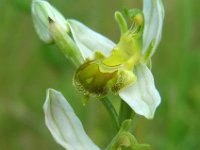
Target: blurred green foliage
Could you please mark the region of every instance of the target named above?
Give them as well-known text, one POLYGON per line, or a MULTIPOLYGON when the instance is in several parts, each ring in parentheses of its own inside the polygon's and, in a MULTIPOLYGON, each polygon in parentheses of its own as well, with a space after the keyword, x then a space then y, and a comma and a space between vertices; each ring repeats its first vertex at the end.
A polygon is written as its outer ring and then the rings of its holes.
MULTIPOLYGON (((100 147, 104 147, 114 135, 114 130, 106 111, 99 101, 92 101, 86 106, 82 106, 81 101, 81 96, 72 85, 72 80, 74 69, 54 45, 46 45, 39 40, 33 28, 30 11, 30 6, 31 0, 0 0, 0 150, 63 150, 60 146, 56 144, 45 126, 42 107, 45 97, 45 92, 48 87, 51 87, 61 91, 66 97, 71 104, 82 121, 88 134, 100 147)), ((200 12, 199 8, 200 4, 200 0, 165 0, 165 18, 162 41, 153 59, 153 71, 157 87, 159 90, 162 98, 162 102, 153 120, 147 120, 139 116, 136 117, 133 131, 135 135, 141 143, 148 143, 152 145, 152 149, 159 150, 196 150, 200 149, 200 57, 200 12)), ((113 16, 115 10, 122 10, 124 6, 132 7, 135 6, 141 6, 141 1, 137 0, 65 0, 48 0, 55 6, 68 18, 76 18, 87 25, 117 42, 119 36, 119 32, 113 16)))

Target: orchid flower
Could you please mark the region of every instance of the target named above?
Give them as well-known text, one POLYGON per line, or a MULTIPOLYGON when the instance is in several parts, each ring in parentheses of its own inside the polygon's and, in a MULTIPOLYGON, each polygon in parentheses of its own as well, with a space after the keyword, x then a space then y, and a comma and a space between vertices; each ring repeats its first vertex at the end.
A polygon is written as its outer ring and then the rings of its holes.
POLYGON ((32 4, 32 11, 35 28, 42 40, 46 42, 54 41, 62 50, 64 45, 74 45, 73 50, 67 53, 69 59, 71 59, 79 65, 75 77, 75 85, 86 94, 95 93, 93 94, 100 95, 106 93, 109 85, 113 92, 118 93, 121 98, 138 114, 142 115, 149 119, 153 118, 155 111, 161 100, 159 93, 155 86, 153 76, 147 65, 147 63, 154 53, 161 38, 162 26, 163 25, 164 11, 163 5, 161 0, 144 0, 143 5, 143 18, 140 13, 134 17, 136 21, 138 16, 140 23, 134 22, 138 27, 143 26, 144 31, 138 34, 132 30, 138 30, 136 29, 131 29, 122 35, 118 44, 116 44, 107 38, 92 30, 78 21, 71 19, 65 19, 59 11, 58 11, 46 1, 42 0, 34 0, 32 4), (86 78, 92 75, 85 73, 88 69, 93 69, 93 74, 101 74, 95 78, 98 79, 105 78, 99 82, 90 84, 84 83, 80 80, 85 80, 86 83, 93 78, 86 78), (47 18, 51 18, 54 23, 50 26, 47 18), (66 34, 70 29, 73 40, 66 34), (92 91, 89 89, 94 89, 96 88, 97 92, 92 91), (94 68, 99 66, 99 72, 94 68), (137 36, 142 33, 142 36, 137 36))
MULTIPOLYGON (((161 37, 164 15, 164 10, 162 0, 143 0, 143 11, 136 11, 134 10, 128 11, 129 16, 133 24, 129 29, 122 15, 118 13, 115 15, 121 30, 121 36, 118 43, 116 43, 89 28, 77 20, 71 19, 65 19, 61 13, 52 6, 46 0, 32 0, 32 13, 34 26, 41 40, 47 43, 51 43, 54 42, 61 50, 64 54, 77 68, 74 78, 74 84, 80 92, 88 98, 93 97, 101 98, 109 92, 119 95, 123 101, 127 103, 136 113, 150 119, 152 119, 157 108, 161 100, 159 93, 155 86, 153 75, 147 65, 154 53, 160 41, 161 37)), ((80 150, 85 149, 90 150, 100 150, 90 139, 86 134, 80 121, 69 104, 61 93, 49 88, 44 106, 45 118, 46 124, 56 141, 66 149, 75 150, 80 150)))
POLYGON ((73 37, 84 59, 91 58, 95 53, 96 58, 91 59, 79 67, 75 76, 75 85, 86 94, 100 95, 106 93, 108 88, 115 93, 119 93, 119 95, 136 113, 144 116, 149 119, 153 118, 155 111, 161 100, 159 93, 155 86, 153 76, 150 70, 147 66, 147 64, 157 47, 161 37, 162 25, 163 25, 164 11, 161 0, 144 0, 143 12, 144 18, 140 13, 134 16, 136 28, 128 30, 122 35, 118 44, 115 44, 107 38, 100 35, 79 22, 74 20, 67 20, 73 37), (140 31, 133 32, 142 26, 144 21, 144 31, 142 36, 140 38, 140 31))

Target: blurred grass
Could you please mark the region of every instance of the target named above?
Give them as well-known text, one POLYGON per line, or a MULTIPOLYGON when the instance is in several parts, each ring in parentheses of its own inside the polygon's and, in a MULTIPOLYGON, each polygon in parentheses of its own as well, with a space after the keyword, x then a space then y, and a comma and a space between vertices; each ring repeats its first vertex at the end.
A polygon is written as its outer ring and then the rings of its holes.
MULTIPOLYGON (((74 69, 54 45, 46 45, 39 40, 34 30, 31 19, 30 10, 30 0, 0 0, 0 140, 0 149, 3 150, 59 150, 63 149, 54 142, 50 134, 44 124, 44 120, 42 108, 45 96, 45 92, 48 87, 54 88, 63 92, 74 108, 77 114, 81 119, 88 133, 97 144, 103 147, 108 143, 114 132, 108 115, 99 101, 91 101, 85 108, 81 104, 81 97, 74 88, 71 80, 73 76, 74 69)), ((199 29, 200 25, 200 1, 196 0, 180 0, 176 1, 170 0, 164 0, 166 10, 162 41, 153 59, 153 73, 155 77, 156 84, 161 94, 162 102, 153 120, 147 120, 142 117, 136 117, 134 127, 134 133, 140 142, 145 143, 150 143, 155 150, 196 150, 200 149, 200 89, 200 33, 199 29)), ((58 8, 66 17, 78 19, 97 31, 107 36, 117 42, 119 36, 119 32, 113 18, 114 11, 122 8, 122 5, 133 6, 133 4, 138 5, 136 0, 134 4, 131 0, 112 0, 108 1, 104 0, 68 0, 64 1, 60 0, 51 0, 50 2, 58 8)))

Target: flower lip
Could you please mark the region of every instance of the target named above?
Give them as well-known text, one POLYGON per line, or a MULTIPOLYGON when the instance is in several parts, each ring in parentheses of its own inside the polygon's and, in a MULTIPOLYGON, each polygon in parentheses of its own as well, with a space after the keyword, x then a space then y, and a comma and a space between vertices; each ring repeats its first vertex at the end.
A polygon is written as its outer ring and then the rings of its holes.
POLYGON ((102 96, 108 93, 108 84, 110 80, 115 77, 117 72, 116 70, 109 72, 102 72, 100 69, 99 65, 99 61, 98 60, 94 61, 90 61, 85 63, 79 67, 75 74, 74 79, 74 84, 80 92, 81 92, 85 95, 92 95, 96 97, 102 96))

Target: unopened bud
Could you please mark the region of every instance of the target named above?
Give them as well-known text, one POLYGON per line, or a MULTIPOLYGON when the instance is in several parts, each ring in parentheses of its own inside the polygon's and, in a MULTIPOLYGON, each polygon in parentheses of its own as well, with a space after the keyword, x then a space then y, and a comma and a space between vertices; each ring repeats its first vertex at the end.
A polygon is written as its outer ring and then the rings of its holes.
POLYGON ((61 51, 70 62, 76 66, 78 66, 83 63, 84 60, 80 52, 80 51, 77 46, 74 42, 72 38, 70 37, 68 33, 64 32, 62 26, 53 20, 52 18, 48 17, 49 25, 49 29, 51 36, 53 39, 55 43, 61 51))
POLYGON ((67 32, 69 30, 67 25, 66 22, 65 18, 63 16, 57 9, 50 5, 47 1, 43 0, 33 0, 32 3, 32 15, 34 26, 38 35, 42 41, 46 42, 44 43, 49 43, 53 42, 53 38, 49 30, 49 23, 48 18, 50 18, 56 22, 61 27, 63 32, 67 32))

